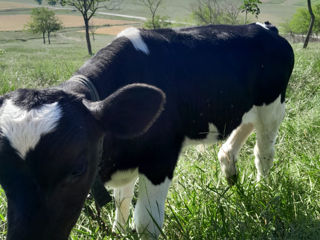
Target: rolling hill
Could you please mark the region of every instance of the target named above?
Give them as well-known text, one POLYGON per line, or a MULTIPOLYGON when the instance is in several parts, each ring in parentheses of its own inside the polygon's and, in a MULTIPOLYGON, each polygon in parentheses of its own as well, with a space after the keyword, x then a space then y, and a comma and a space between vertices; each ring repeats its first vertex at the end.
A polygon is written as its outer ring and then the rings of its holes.
MULTIPOLYGON (((306 6, 307 0, 262 0, 263 3, 260 5, 261 11, 258 21, 265 21, 268 20, 275 24, 278 24, 287 20, 293 15, 297 8, 306 6)), ((163 0, 163 3, 159 10, 160 15, 168 16, 170 19, 182 22, 190 22, 192 9, 197 5, 198 0, 163 0)), ((110 11, 113 13, 129 15, 136 16, 148 17, 148 11, 139 0, 124 0, 121 9, 114 10, 110 11)), ((32 5, 32 7, 38 6, 35 0, 13 0, 9 2, 8 0, 0 0, 0 6, 2 6, 6 4, 11 5, 18 3, 22 4, 23 8, 27 8, 26 5, 32 5)), ((239 5, 243 2, 240 0, 231 0, 229 1, 236 5, 239 5)), ((0 8, 0 14, 5 14, 5 9, 0 8)), ((313 0, 312 2, 313 4, 320 3, 320 0, 313 0)), ((250 21, 257 21, 254 17, 251 17, 250 21)), ((100 10, 103 11, 108 11, 106 10, 100 10)))

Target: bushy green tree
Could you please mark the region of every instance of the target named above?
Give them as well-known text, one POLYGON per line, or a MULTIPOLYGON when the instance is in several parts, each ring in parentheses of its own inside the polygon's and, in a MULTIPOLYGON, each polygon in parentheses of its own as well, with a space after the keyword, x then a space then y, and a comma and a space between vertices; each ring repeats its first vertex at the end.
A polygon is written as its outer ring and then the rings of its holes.
MULTIPOLYGON (((284 31, 288 33, 301 34, 306 34, 308 31, 310 23, 310 15, 307 8, 298 8, 295 13, 290 20, 290 21, 285 24, 282 25, 284 31)), ((319 34, 320 32, 320 4, 319 4, 312 6, 312 8, 315 16, 315 20, 313 28, 313 33, 315 34, 319 34)))
POLYGON ((48 8, 42 8, 36 8, 32 9, 31 18, 30 22, 26 24, 26 28, 30 31, 34 33, 41 33, 43 38, 43 43, 45 44, 46 43, 45 39, 45 35, 47 32, 48 41, 49 45, 51 43, 50 39, 50 35, 51 33, 59 30, 62 28, 62 24, 58 18, 55 15, 54 11, 49 10, 48 8))
POLYGON ((293 16, 289 23, 290 29, 293 33, 302 34, 307 33, 309 25, 310 17, 310 16, 307 9, 305 8, 299 8, 293 16))
POLYGON ((244 12, 245 14, 245 23, 247 23, 247 18, 248 14, 252 14, 253 15, 257 18, 261 11, 260 12, 259 4, 263 3, 259 0, 244 0, 243 3, 243 5, 239 8, 241 8, 241 12, 244 12))

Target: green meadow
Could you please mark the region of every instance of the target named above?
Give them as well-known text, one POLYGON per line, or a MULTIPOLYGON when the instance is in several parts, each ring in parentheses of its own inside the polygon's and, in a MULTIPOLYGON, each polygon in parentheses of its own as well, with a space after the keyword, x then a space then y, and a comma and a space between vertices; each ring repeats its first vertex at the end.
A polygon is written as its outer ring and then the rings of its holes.
MULTIPOLYGON (((261 11, 258 21, 263 21, 269 20, 271 22, 277 25, 289 19, 293 15, 297 8, 302 7, 306 7, 307 1, 305 0, 262 0, 263 4, 260 5, 261 11)), ((164 16, 168 16, 172 20, 180 22, 186 22, 192 24, 191 16, 192 10, 196 6, 197 0, 164 0, 161 6, 159 9, 159 13, 164 16)), ((101 11, 105 11, 120 14, 147 17, 149 16, 149 13, 143 5, 139 0, 123 0, 121 8, 110 11, 101 9, 101 11)), ((0 2, 9 2, 29 4, 37 6, 35 0, 0 0, 0 2)), ((242 0, 227 0, 236 5, 241 5, 242 0)), ((320 3, 320 0, 312 0, 312 4, 320 3)), ((253 21, 257 21, 254 17, 249 18, 253 21)), ((18 11, 14 11, 10 11, 14 13, 18 13, 18 11)), ((0 14, 4 14, 3 13, 0 9, 0 14)), ((225 0, 220 0, 221 3, 225 0)), ((46 5, 44 0, 44 7, 46 5)), ((25 9, 26 12, 30 11, 25 9)), ((20 9, 21 12, 24 9, 20 9)))
MULTIPOLYGON (((257 184, 253 152, 255 141, 254 132, 249 138, 240 153, 238 165, 240 175, 236 185, 230 188, 221 173, 217 154, 222 142, 211 146, 193 147, 186 148, 181 155, 167 199, 164 225, 160 239, 177 240, 250 239, 319 239, 320 233, 320 43, 311 43, 307 49, 302 49, 302 43, 294 43, 293 47, 295 52, 295 67, 288 87, 286 101, 286 116, 281 126, 277 140, 275 162, 268 177, 257 184)), ((62 29, 53 35, 51 45, 43 45, 41 37, 32 35, 26 32, 0 32, 0 95, 19 88, 40 88, 55 85, 68 79, 90 56, 88 56, 83 33, 79 33, 80 28, 62 29)), ((115 206, 113 202, 103 209, 99 218, 94 206, 93 201, 89 198, 69 239, 78 240, 138 239, 137 234, 129 229, 127 234, 115 234, 111 232, 115 206)), ((186 19, 191 0, 172 0, 166 5, 167 13, 173 15, 175 9, 181 8, 177 20, 186 19)), ((298 7, 305 1, 294 0, 290 1, 268 0, 263 6, 271 9, 270 14, 276 14, 278 6, 283 5, 290 9, 298 7)), ((6 195, 0 188, 0 239, 5 239, 6 229, 6 195)), ((96 35, 96 40, 92 42, 94 52, 108 44, 115 37, 110 35, 96 35)), ((119 13, 144 16, 145 12, 137 5, 134 9, 132 0, 119 13)), ((132 218, 128 224, 133 225, 132 218)), ((281 15, 277 15, 278 19, 282 19, 281 15)), ((27 0, 27 4, 34 2, 27 0)))

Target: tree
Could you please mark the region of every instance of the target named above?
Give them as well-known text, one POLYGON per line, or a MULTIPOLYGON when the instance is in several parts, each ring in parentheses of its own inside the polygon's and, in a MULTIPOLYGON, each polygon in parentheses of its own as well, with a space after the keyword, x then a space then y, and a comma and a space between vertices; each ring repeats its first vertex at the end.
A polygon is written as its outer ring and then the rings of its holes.
POLYGON ((212 24, 236 24, 239 22, 238 19, 240 11, 240 7, 235 5, 234 3, 230 1, 226 1, 222 2, 217 0, 198 0, 197 4, 194 8, 192 12, 192 15, 196 22, 201 25, 212 24))
MULTIPOLYGON (((310 16, 309 12, 307 8, 298 8, 295 13, 289 21, 283 24, 282 25, 283 31, 287 33, 296 34, 307 34, 310 26, 310 16)), ((315 35, 320 33, 320 4, 315 4, 317 5, 312 6, 312 11, 315 18, 314 17, 314 22, 313 26, 312 31, 315 35)))
POLYGON ((161 4, 162 4, 163 0, 140 0, 141 3, 146 7, 147 7, 151 15, 151 16, 150 20, 147 21, 145 25, 146 28, 150 28, 155 29, 160 28, 167 27, 171 24, 168 20, 168 17, 163 17, 157 14, 158 11, 161 4))
POLYGON ((298 8, 297 10, 289 22, 289 28, 293 33, 298 34, 306 34, 308 30, 309 19, 309 15, 307 9, 303 8, 298 8))
POLYGON ((168 17, 166 16, 164 16, 156 15, 153 20, 151 19, 146 21, 144 25, 144 27, 150 29, 154 29, 165 28, 170 27, 171 23, 168 17))
POLYGON ((151 15, 150 21, 147 21, 145 25, 148 28, 152 28, 154 29, 159 28, 160 20, 161 20, 159 15, 157 15, 157 12, 162 2, 162 0, 140 0, 140 1, 149 11, 151 15))
POLYGON ((47 22, 47 33, 48 43, 51 44, 50 38, 50 34, 53 32, 60 30, 62 28, 62 24, 59 20, 59 19, 56 18, 54 14, 52 15, 51 15, 47 22))
POLYGON ((93 21, 91 21, 91 23, 89 27, 89 30, 92 36, 92 38, 95 42, 95 33, 97 29, 97 27, 95 26, 93 21))
POLYGON ((306 48, 308 44, 310 37, 312 33, 313 26, 315 21, 315 16, 312 10, 311 1, 312 0, 307 0, 308 10, 308 11, 310 15, 310 22, 308 32, 304 43, 303 48, 306 48))
POLYGON ((42 0, 35 0, 40 6, 42 4, 42 0))
POLYGON ((239 8, 241 8, 241 12, 244 12, 245 14, 245 25, 247 22, 247 17, 248 13, 252 14, 253 15, 257 18, 260 13, 260 9, 258 4, 259 4, 263 3, 259 0, 244 0, 243 3, 243 5, 239 8))
POLYGON ((46 43, 45 39, 45 35, 47 32, 48 41, 49 45, 51 43, 50 38, 50 34, 55 31, 59 30, 62 28, 62 24, 59 20, 55 15, 54 11, 52 11, 47 8, 33 8, 32 11, 31 16, 31 20, 26 26, 31 32, 36 33, 42 33, 43 41, 44 45, 46 43))
POLYGON ((193 15, 196 20, 199 24, 216 24, 220 23, 219 16, 221 16, 220 10, 221 10, 217 1, 218 0, 198 0, 198 4, 197 8, 193 11, 193 15))
POLYGON ((83 18, 85 27, 85 33, 88 51, 89 54, 92 55, 92 50, 89 31, 90 31, 90 27, 89 22, 91 19, 95 14, 98 9, 103 8, 110 9, 114 9, 119 7, 123 0, 48 0, 53 4, 60 3, 60 5, 65 6, 69 6, 73 7, 80 12, 83 18), (102 6, 103 2, 105 4, 102 6))

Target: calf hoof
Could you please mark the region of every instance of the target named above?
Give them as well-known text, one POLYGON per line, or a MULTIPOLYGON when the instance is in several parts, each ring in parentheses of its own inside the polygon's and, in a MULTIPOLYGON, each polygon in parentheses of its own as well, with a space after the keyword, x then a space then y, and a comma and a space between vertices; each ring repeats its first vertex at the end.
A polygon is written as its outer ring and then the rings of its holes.
POLYGON ((237 183, 238 175, 236 174, 237 175, 233 175, 231 176, 226 178, 227 181, 229 186, 232 186, 236 184, 237 183))

